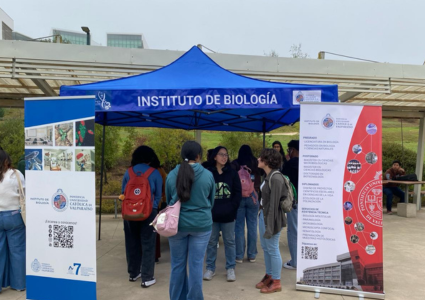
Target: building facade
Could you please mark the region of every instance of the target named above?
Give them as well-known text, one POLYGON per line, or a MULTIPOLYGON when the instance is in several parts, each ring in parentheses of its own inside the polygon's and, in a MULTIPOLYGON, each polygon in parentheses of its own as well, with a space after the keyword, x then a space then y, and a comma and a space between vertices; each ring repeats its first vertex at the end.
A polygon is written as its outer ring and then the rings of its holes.
POLYGON ((0 8, 0 21, 1 29, 0 36, 0 40, 12 40, 13 38, 12 34, 13 32, 14 27, 14 23, 13 19, 9 16, 0 8))
POLYGON ((147 48, 142 34, 124 34, 112 33, 108 33, 107 36, 107 47, 111 47, 134 48, 143 49, 147 48))

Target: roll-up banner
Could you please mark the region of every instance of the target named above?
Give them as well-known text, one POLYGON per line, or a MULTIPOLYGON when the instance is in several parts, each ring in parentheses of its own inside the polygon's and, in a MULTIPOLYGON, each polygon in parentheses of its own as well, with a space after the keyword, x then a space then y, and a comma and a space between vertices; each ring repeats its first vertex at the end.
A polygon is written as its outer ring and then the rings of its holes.
POLYGON ((27 299, 38 300, 47 300, 96 299, 96 245, 95 194, 95 161, 94 130, 95 102, 92 96, 83 97, 54 97, 25 99, 25 152, 26 174, 26 245, 27 299))
POLYGON ((381 129, 382 111, 380 106, 369 106, 345 104, 305 103, 301 104, 300 135, 298 234, 297 289, 302 290, 384 299, 383 279, 382 182, 382 133, 381 129))

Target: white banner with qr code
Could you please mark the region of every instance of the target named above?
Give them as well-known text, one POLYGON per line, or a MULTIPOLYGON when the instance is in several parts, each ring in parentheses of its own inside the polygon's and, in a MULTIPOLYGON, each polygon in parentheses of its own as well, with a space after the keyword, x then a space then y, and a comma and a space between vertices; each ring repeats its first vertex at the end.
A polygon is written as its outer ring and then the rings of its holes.
POLYGON ((27 299, 38 300, 47 300, 96 299, 96 252, 95 179, 94 110, 94 96, 83 97, 56 97, 25 99, 25 136, 26 202, 26 269, 27 299))

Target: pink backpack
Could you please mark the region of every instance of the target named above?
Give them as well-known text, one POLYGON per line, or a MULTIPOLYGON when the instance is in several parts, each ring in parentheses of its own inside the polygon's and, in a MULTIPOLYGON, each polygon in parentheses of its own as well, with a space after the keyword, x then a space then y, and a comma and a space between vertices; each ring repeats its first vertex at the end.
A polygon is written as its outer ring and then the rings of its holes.
POLYGON ((174 205, 168 206, 164 209, 160 211, 156 217, 150 225, 154 227, 158 234, 165 237, 170 237, 176 235, 178 231, 178 222, 180 213, 181 203, 179 199, 174 205))
POLYGON ((252 182, 251 177, 251 169, 246 166, 247 165, 241 165, 239 172, 238 170, 239 177, 241 181, 242 193, 242 197, 250 197, 251 195, 254 191, 254 182, 252 182))

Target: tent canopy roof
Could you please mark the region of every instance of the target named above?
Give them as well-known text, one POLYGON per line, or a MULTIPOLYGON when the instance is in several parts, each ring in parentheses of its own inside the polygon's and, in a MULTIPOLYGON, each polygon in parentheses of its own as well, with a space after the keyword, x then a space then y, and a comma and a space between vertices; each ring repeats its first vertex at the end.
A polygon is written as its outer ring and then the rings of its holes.
POLYGON ((96 95, 96 122, 106 125, 114 126, 161 127, 169 128, 217 130, 222 131, 243 131, 266 132, 282 126, 292 124, 299 120, 299 101, 313 101, 334 102, 338 101, 337 85, 311 85, 276 83, 254 79, 235 74, 222 68, 196 47, 192 47, 189 51, 169 65, 155 71, 134 76, 94 83, 72 86, 61 86, 61 96, 96 95))

